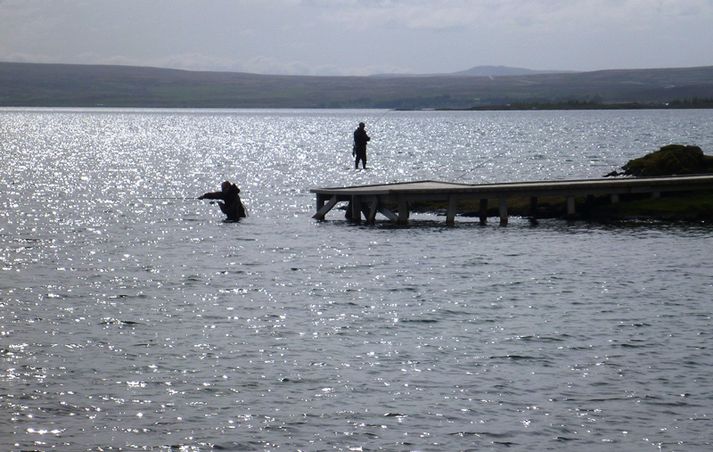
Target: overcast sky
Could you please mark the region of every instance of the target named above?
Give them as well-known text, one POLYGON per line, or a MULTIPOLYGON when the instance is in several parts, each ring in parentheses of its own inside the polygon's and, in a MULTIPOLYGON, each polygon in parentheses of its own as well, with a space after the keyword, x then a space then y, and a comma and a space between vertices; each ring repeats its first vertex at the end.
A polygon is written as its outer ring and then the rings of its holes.
POLYGON ((477 65, 504 65, 535 69, 588 70, 627 68, 680 67, 713 65, 713 0, 0 0, 0 61, 124 64, 202 70, 222 70, 280 74, 336 75, 362 75, 387 72, 428 73, 460 71, 477 65))

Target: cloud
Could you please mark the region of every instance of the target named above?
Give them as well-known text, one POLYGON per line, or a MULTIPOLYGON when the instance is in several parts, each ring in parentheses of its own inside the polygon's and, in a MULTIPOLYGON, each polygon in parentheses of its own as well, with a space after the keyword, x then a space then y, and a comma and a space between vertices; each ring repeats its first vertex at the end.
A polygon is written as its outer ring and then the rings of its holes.
POLYGON ((384 26, 401 27, 414 30, 443 30, 479 27, 491 28, 515 25, 530 27, 563 27, 575 29, 581 24, 596 23, 603 25, 610 24, 637 23, 640 18, 679 18, 684 16, 711 15, 713 11, 713 3, 709 0, 387 0, 357 1, 347 0, 330 2, 328 7, 325 0, 303 0, 303 5, 324 6, 323 17, 327 20, 337 21, 347 27, 362 30, 384 26))
POLYGON ((20 61, 148 65, 204 70, 220 70, 283 74, 358 75, 379 72, 433 72, 454 71, 480 64, 500 64, 548 69, 572 69, 713 64, 713 56, 709 43, 713 41, 713 0, 209 0, 0 0, 0 60, 20 61))
POLYGON ((401 69, 391 65, 386 65, 346 66, 342 64, 315 64, 297 60, 285 60, 268 56, 262 55, 237 62, 233 65, 233 70, 244 72, 264 74, 287 75, 337 76, 358 75, 370 75, 376 73, 391 72, 395 72, 401 69))
POLYGON ((464 5, 465 1, 445 1, 429 2, 416 0, 411 2, 394 1, 346 2, 341 2, 339 7, 326 8, 322 14, 323 19, 329 22, 333 21, 352 29, 361 30, 383 27, 396 27, 417 30, 421 29, 432 30, 450 29, 469 25, 478 13, 471 7, 475 5, 464 5))

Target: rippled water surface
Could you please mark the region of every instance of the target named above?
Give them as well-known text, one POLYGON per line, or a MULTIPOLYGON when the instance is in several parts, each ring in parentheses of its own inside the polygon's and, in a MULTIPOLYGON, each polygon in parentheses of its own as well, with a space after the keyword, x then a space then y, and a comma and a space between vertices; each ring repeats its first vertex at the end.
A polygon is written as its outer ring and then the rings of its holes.
POLYGON ((696 144, 713 154, 713 111, 534 112, 479 113, 327 111, 0 110, 0 450, 170 449, 193 450, 380 450, 710 450, 713 445, 713 259, 713 229, 708 225, 642 224, 631 226, 605 226, 548 220, 535 227, 515 217, 507 228, 458 218, 456 227, 445 228, 442 217, 419 213, 408 227, 349 225, 336 209, 321 224, 311 219, 316 201, 309 188, 428 179, 475 182, 599 177, 631 159, 670 143, 696 144), (224 223, 217 207, 194 198, 227 178, 238 182, 250 216, 240 224, 224 223), (351 170, 351 132, 362 119, 371 135, 368 172, 351 170))

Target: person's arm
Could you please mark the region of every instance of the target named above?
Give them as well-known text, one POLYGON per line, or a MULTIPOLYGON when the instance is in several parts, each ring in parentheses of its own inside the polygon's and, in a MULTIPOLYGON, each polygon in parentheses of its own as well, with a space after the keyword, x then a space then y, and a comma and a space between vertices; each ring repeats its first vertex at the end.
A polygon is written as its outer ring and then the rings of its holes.
POLYGON ((224 192, 221 191, 217 192, 209 192, 204 194, 197 198, 200 199, 223 199, 223 193, 224 192))

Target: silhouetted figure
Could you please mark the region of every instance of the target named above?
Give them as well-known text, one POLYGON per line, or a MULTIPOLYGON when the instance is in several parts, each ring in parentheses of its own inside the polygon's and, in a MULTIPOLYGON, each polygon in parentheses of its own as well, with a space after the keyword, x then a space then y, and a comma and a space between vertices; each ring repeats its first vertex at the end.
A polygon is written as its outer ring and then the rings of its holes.
POLYGON ((238 221, 242 218, 247 217, 246 212, 239 196, 240 190, 236 185, 226 180, 221 185, 221 191, 217 192, 210 192, 202 195, 197 199, 208 199, 221 200, 224 202, 217 202, 222 212, 227 216, 227 220, 234 221, 238 221))
POLYGON ((367 143, 370 139, 366 132, 364 123, 360 121, 358 128, 354 132, 354 139, 353 156, 355 156, 355 169, 358 168, 359 162, 362 161, 362 167, 366 169, 367 156, 366 151, 367 147, 367 143))

